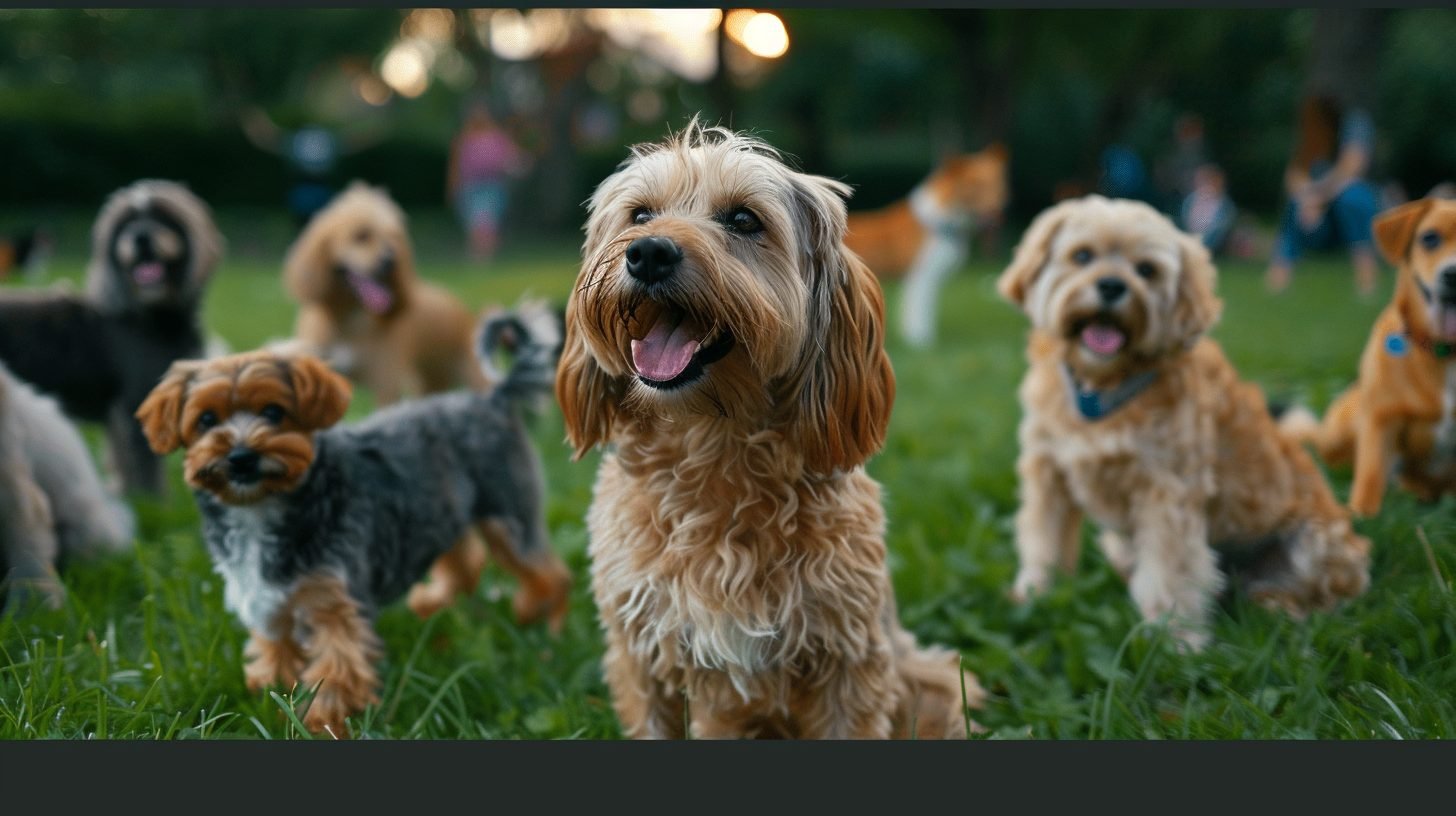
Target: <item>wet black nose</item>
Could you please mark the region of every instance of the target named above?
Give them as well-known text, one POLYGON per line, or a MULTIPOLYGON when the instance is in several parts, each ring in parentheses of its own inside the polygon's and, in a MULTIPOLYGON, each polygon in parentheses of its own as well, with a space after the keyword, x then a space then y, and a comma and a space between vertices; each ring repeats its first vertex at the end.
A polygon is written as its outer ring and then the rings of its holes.
POLYGON ((1104 277, 1096 280, 1096 287, 1103 302, 1108 304, 1113 303, 1120 299, 1127 292, 1127 286, 1122 280, 1114 277, 1104 277))
POLYGON ((671 240, 663 237, 650 236, 636 239, 629 244, 626 253, 627 272, 633 277, 644 283, 655 283, 672 275, 677 269, 683 257, 681 249, 671 240))
POLYGON ((140 256, 153 256, 154 250, 151 235, 145 232, 142 232, 136 235, 134 243, 136 251, 140 256))
POLYGON ((1456 265, 1452 265, 1444 268, 1438 274, 1438 281, 1439 287, 1443 293, 1451 293, 1456 294, 1456 265))
POLYGON ((260 456, 255 450, 239 446, 232 449, 228 454, 226 458, 231 474, 236 477, 248 478, 258 476, 260 456))

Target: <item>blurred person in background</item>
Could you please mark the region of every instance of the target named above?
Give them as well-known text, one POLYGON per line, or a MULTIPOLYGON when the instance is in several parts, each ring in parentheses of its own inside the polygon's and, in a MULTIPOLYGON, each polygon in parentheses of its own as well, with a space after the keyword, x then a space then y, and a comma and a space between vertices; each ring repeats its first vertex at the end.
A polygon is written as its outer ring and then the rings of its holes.
POLYGON ((1375 135, 1373 122, 1367 112, 1357 107, 1344 108, 1329 96, 1308 96, 1301 105, 1296 146, 1283 178, 1290 201, 1283 216, 1270 265, 1266 272, 1266 286, 1275 293, 1286 289, 1291 280, 1293 265, 1305 250, 1347 248, 1354 264, 1356 288, 1363 295, 1373 294, 1379 270, 1371 240, 1371 221, 1380 209, 1379 191, 1367 179, 1373 153, 1375 135))
POLYGON ((1198 237, 1214 256, 1224 254, 1236 221, 1237 209, 1226 191, 1226 179, 1223 171, 1217 164, 1207 163, 1198 167, 1192 174, 1192 189, 1182 201, 1178 211, 1178 223, 1182 229, 1198 237))
POLYGON ((1195 190, 1198 172, 1209 163, 1205 142, 1203 120, 1198 114, 1187 113, 1178 117, 1174 124, 1172 149, 1159 159, 1155 173, 1163 200, 1159 205, 1165 212, 1176 214, 1182 210, 1188 198, 1195 190))
POLYGON ((286 203, 297 229, 302 230, 316 213, 328 205, 339 187, 339 180, 335 174, 339 161, 345 156, 372 146, 380 140, 381 134, 342 134, 324 125, 310 124, 291 131, 280 128, 260 107, 253 106, 244 110, 241 116, 243 130, 251 142, 260 149, 282 157, 287 164, 290 177, 286 203))
POLYGON ((448 200, 455 208, 467 235, 472 258, 477 261, 488 261, 498 248, 500 227, 509 201, 509 179, 524 175, 529 166, 529 157, 496 121, 484 100, 475 100, 469 106, 462 128, 452 141, 447 182, 448 200))

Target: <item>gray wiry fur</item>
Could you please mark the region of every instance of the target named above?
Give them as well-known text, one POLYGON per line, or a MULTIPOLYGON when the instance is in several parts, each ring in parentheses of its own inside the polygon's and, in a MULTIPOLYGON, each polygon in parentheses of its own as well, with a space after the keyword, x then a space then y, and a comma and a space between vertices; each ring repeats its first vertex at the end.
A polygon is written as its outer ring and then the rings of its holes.
MULTIPOLYGON (((531 308, 489 319, 479 335, 491 345, 509 330, 522 333, 511 372, 489 393, 462 391, 403 402, 382 410, 358 424, 327 429, 315 435, 315 458, 299 487, 246 506, 226 505, 206 490, 195 492, 204 521, 204 537, 219 573, 226 579, 226 602, 248 628, 281 636, 270 628, 276 610, 299 579, 326 572, 342 576, 367 615, 400 596, 427 573, 430 564, 483 522, 495 521, 505 528, 520 559, 533 562, 550 551, 544 519, 543 472, 517 406, 551 390, 560 331, 531 308)), ((480 351, 484 360, 494 348, 489 344, 480 351)))
POLYGON ((65 419, 55 401, 39 395, 0 364, 0 593, 5 593, 7 606, 15 605, 31 592, 43 593, 54 606, 65 596, 55 573, 56 559, 127 547, 132 539, 134 523, 129 508, 106 493, 79 432, 65 419))

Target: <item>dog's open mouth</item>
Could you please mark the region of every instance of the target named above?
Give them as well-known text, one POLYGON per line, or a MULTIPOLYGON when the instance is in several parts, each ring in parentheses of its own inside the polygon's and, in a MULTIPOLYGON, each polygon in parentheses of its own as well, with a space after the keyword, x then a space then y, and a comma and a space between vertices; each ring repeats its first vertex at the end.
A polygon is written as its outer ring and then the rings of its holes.
POLYGON ((665 306, 660 309, 645 336, 631 340, 631 352, 633 369, 644 384, 661 389, 671 389, 690 383, 703 375, 706 366, 723 358, 732 348, 734 341, 729 332, 716 332, 716 336, 709 337, 710 332, 691 316, 680 310, 665 306))
POLYGON ((160 285, 165 277, 165 267, 163 262, 153 260, 138 263, 132 267, 131 273, 134 283, 141 287, 150 287, 160 285))
POLYGON ((1127 331, 1111 317, 1106 315, 1096 315, 1074 325, 1073 332, 1083 346, 1096 355, 1110 357, 1120 352, 1127 345, 1127 331))
POLYGON ((386 313, 393 304, 394 296, 389 288, 372 277, 349 270, 345 270, 345 279, 356 297, 367 311, 377 315, 386 313))

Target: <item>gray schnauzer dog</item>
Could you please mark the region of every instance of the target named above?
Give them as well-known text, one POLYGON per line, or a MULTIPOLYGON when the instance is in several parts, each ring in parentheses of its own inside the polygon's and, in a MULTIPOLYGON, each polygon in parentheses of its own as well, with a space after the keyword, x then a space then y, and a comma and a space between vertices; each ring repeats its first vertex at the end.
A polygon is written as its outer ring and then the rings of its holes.
POLYGON ((106 424, 110 457, 125 490, 161 493, 165 474, 132 415, 173 361, 204 356, 204 338, 198 317, 204 289, 222 255, 224 244, 207 205, 180 184, 167 181, 139 181, 110 195, 94 223, 86 295, 50 291, 0 292, 0 360, 41 392, 55 397, 71 417, 106 424))
POLYGON ((39 395, 0 364, 0 597, 7 612, 27 607, 34 601, 59 607, 65 594, 57 575, 57 560, 122 549, 132 542, 134 520, 128 507, 106 493, 83 440, 53 400, 39 395))
POLYGON ((558 630, 565 613, 571 578, 550 547, 545 526, 543 473, 519 409, 551 392, 560 344, 560 322, 545 308, 531 305, 486 320, 477 334, 477 355, 486 368, 496 347, 513 346, 515 363, 489 392, 459 391, 398 403, 354 425, 331 427, 343 417, 351 395, 348 382, 316 358, 264 349, 210 360, 177 362, 136 413, 156 453, 186 448, 184 476, 195 492, 207 547, 225 583, 225 603, 251 632, 245 675, 250 689, 301 682, 316 690, 303 721, 312 729, 345 734, 345 718, 375 701, 380 644, 370 622, 377 610, 408 592, 409 608, 424 618, 475 589, 487 556, 485 548, 520 581, 513 607, 521 623, 545 617, 558 630))

